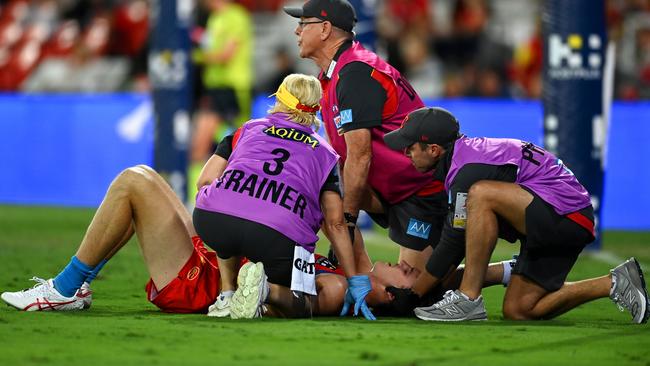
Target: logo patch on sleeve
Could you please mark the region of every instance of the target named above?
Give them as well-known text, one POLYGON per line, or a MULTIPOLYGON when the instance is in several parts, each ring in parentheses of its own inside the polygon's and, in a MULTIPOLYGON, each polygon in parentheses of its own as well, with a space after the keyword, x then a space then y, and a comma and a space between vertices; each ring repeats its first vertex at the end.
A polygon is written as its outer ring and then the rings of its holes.
POLYGON ((334 120, 334 123, 337 129, 340 129, 341 127, 341 117, 339 116, 335 116, 333 120, 334 120))
POLYGON ((430 234, 431 224, 420 221, 410 217, 409 223, 407 229, 407 234, 413 236, 425 239, 428 239, 430 234))
POLYGON ((340 117, 340 124, 343 125, 349 123, 351 123, 353 120, 352 111, 351 109, 347 109, 345 110, 341 110, 339 115, 340 117))

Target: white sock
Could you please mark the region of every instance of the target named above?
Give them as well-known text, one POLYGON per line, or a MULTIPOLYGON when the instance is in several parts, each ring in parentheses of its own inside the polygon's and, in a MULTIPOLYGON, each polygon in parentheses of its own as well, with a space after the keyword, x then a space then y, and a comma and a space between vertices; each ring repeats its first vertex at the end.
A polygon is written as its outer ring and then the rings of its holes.
POLYGON ((502 261, 503 271, 502 284, 506 287, 508 286, 509 282, 510 282, 512 269, 516 263, 516 259, 511 259, 513 260, 502 261))
POLYGON ((230 290, 228 291, 226 291, 220 292, 219 297, 225 298, 229 298, 233 296, 234 292, 235 291, 230 290))
POLYGON ((481 295, 474 299, 470 299, 469 296, 459 290, 458 289, 458 293, 464 298, 469 301, 474 302, 478 301, 481 297, 481 295))

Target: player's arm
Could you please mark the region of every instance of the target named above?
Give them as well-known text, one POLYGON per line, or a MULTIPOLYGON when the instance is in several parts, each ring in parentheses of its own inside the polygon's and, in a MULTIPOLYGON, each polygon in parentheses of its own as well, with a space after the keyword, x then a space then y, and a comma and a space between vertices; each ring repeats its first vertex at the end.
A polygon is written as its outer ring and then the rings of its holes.
POLYGON ((196 183, 197 189, 202 189, 200 188, 211 183, 222 175, 227 166, 229 157, 232 153, 234 145, 236 142, 236 136, 238 137, 240 129, 234 134, 224 137, 222 141, 218 145, 213 155, 209 159, 203 167, 196 183))
POLYGON ((333 274, 316 275, 316 283, 317 295, 316 300, 313 304, 313 308, 314 314, 323 316, 330 315, 338 315, 340 312, 344 302, 344 299, 347 288, 347 281, 341 276, 333 274))
POLYGON ((339 104, 340 127, 339 132, 344 134, 347 147, 346 159, 343 171, 344 211, 356 217, 359 211, 364 193, 367 188, 367 179, 372 159, 371 134, 371 129, 381 126, 381 122, 383 107, 386 100, 386 92, 380 83, 372 77, 373 69, 364 63, 354 62, 346 66, 341 70, 339 82, 337 84, 337 93, 339 104))

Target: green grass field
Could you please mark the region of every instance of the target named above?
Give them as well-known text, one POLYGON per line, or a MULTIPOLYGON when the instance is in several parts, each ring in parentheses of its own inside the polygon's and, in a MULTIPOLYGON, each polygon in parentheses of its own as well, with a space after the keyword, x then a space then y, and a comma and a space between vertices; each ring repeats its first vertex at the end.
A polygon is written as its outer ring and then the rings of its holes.
MULTIPOLYGON (((609 299, 602 299, 582 306, 552 321, 534 322, 512 322, 503 320, 500 309, 504 288, 496 287, 484 291, 490 321, 458 324, 434 324, 413 319, 382 318, 374 323, 358 318, 320 318, 301 320, 264 319, 247 321, 208 318, 202 315, 163 314, 145 300, 144 284, 148 278, 136 243, 129 243, 104 269, 93 284, 94 302, 89 311, 66 313, 24 313, 5 306, 0 306, 0 365, 196 365, 216 364, 231 365, 303 364, 310 365, 495 365, 533 364, 546 365, 650 365, 650 327, 631 324, 627 313, 620 313, 609 299)), ((46 278, 56 275, 74 253, 94 210, 0 206, 0 291, 15 291, 29 286, 33 275, 46 278)), ((635 255, 644 264, 650 264, 650 233, 607 232, 604 238, 606 251, 620 257, 635 255)), ((599 257, 584 255, 568 278, 574 280, 606 274, 611 265, 599 257)), ((395 261, 397 248, 380 234, 368 239, 369 252, 374 259, 395 261)), ((505 259, 518 250, 516 246, 500 243, 495 256, 505 259)))

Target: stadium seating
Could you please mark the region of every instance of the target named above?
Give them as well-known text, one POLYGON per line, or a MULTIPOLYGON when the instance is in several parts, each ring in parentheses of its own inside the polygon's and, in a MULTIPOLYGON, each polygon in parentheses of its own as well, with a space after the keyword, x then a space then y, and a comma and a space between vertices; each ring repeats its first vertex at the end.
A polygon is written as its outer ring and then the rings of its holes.
POLYGON ((79 19, 63 18, 56 2, 36 2, 25 0, 11 0, 0 6, 0 90, 5 91, 25 90, 24 84, 44 60, 52 59, 65 59, 78 51, 80 58, 93 59, 97 57, 111 56, 112 58, 98 63, 122 67, 122 64, 139 53, 147 43, 149 27, 148 23, 149 9, 145 1, 129 1, 114 6, 96 9, 92 9, 88 18, 79 19), (115 57, 123 59, 117 63, 115 57))

